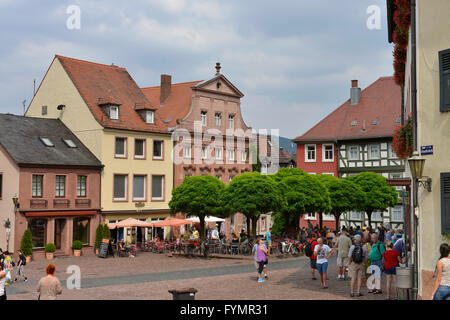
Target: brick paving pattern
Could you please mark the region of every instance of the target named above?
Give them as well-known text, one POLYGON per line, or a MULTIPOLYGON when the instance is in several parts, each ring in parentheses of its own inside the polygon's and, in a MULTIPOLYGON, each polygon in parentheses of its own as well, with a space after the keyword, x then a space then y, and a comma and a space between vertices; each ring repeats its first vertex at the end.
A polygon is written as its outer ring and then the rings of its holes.
MULTIPOLYGON (((215 257, 206 259, 197 257, 191 258, 176 255, 169 257, 163 254, 141 253, 135 258, 113 258, 101 259, 95 256, 58 258, 51 261, 57 268, 56 276, 60 279, 64 289, 59 299, 75 300, 132 299, 173 299, 168 289, 191 287, 197 288, 196 299, 221 300, 235 299, 240 300, 254 299, 261 300, 287 299, 292 300, 356 299, 349 296, 350 280, 340 281, 336 279, 337 273, 335 258, 331 258, 328 270, 328 289, 321 289, 319 280, 312 280, 309 267, 309 259, 305 257, 293 258, 281 258, 271 257, 269 261, 269 280, 263 283, 256 283, 256 273, 252 256, 229 259, 215 257), (81 290, 66 290, 66 280, 70 275, 65 272, 69 265, 78 265, 81 270, 81 290)), ((30 280, 26 282, 21 281, 6 288, 9 300, 37 299, 35 289, 38 281, 45 273, 45 267, 50 261, 34 261, 26 265, 26 274, 30 280)), ((372 300, 384 299, 386 295, 368 295, 366 288, 361 291, 366 295, 357 299, 372 300)), ((383 276, 382 283, 383 290, 385 280, 383 276)))

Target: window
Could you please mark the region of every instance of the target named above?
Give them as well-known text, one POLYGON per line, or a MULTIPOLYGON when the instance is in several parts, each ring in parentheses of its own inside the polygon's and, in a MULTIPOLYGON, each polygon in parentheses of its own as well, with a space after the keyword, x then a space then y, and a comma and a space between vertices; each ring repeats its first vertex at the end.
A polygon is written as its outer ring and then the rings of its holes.
POLYGON ((377 221, 382 221, 383 216, 381 212, 380 211, 376 211, 372 213, 372 220, 377 221))
POLYGON ((315 162, 316 160, 316 145, 305 145, 305 162, 315 162))
POLYGON ((44 219, 31 219, 29 220, 28 221, 28 228, 31 232, 32 236, 32 240, 33 248, 42 248, 45 246, 46 242, 46 238, 47 232, 46 227, 47 221, 44 219))
POLYGON ((133 200, 145 200, 146 198, 146 176, 142 175, 135 175, 133 181, 133 200))
POLYGON ((73 223, 73 241, 77 240, 82 242, 83 244, 88 245, 89 243, 90 223, 90 218, 86 218, 82 217, 84 218, 74 218, 73 223))
POLYGON ((189 144, 188 146, 184 146, 184 157, 187 158, 191 158, 191 147, 189 144))
POLYGON ((379 124, 379 120, 377 119, 375 120, 373 120, 372 125, 378 125, 379 124))
POLYGON ((66 176, 62 175, 57 175, 55 181, 55 197, 65 197, 65 184, 66 176))
POLYGON ((351 220, 362 220, 362 217, 360 212, 358 212, 352 211, 351 214, 351 220))
POLYGON ((33 175, 32 178, 32 197, 42 197, 43 183, 43 175, 33 175))
POLYGON ((154 120, 155 112, 152 110, 148 110, 146 113, 146 123, 149 124, 154 124, 154 120))
POLYGON ((118 120, 119 118, 119 107, 117 106, 110 106, 110 114, 109 112, 110 119, 114 120, 118 120))
POLYGON ((164 198, 163 192, 164 186, 164 176, 154 175, 152 177, 152 200, 163 200, 164 198))
POLYGON ((201 152, 201 159, 207 159, 207 151, 206 147, 202 147, 201 152))
POLYGON ((78 176, 77 179, 77 197, 86 197, 87 183, 87 176, 78 176))
POLYGON ((221 180, 222 176, 220 175, 216 175, 215 177, 220 180, 221 180))
POLYGON ((229 161, 234 161, 234 152, 235 154, 234 150, 228 150, 228 155, 229 161))
POLYGON ((70 148, 75 148, 77 147, 75 143, 72 140, 68 139, 63 139, 64 143, 70 148))
POLYGON ((441 173, 440 176, 441 203, 441 234, 446 235, 450 234, 450 172, 445 173, 441 173))
POLYGON ((368 159, 373 160, 381 159, 380 158, 380 145, 378 144, 372 144, 368 146, 368 159))
POLYGON ((215 159, 218 160, 222 160, 222 149, 220 148, 215 148, 215 159))
POLYGON ((228 118, 229 122, 229 129, 234 129, 234 115, 229 115, 229 120, 228 118))
POLYGON ((231 175, 230 174, 229 178, 230 183, 234 177, 235 176, 231 175))
POLYGON ((215 116, 215 125, 218 127, 222 126, 221 125, 221 113, 216 113, 215 116))
POLYGON ((207 124, 207 113, 206 111, 202 111, 201 114, 201 122, 203 126, 206 126, 207 124))
POLYGON ((116 201, 126 201, 127 199, 127 180, 128 176, 126 175, 114 175, 113 199, 116 201))
POLYGON ((115 157, 126 158, 127 155, 126 154, 127 147, 126 142, 127 144, 127 140, 126 138, 122 138, 116 137, 115 142, 115 157))
POLYGON ((348 160, 359 160, 359 146, 349 146, 348 149, 348 160))
POLYGON ((392 216, 391 217, 393 221, 403 221, 403 207, 401 206, 397 206, 393 207, 391 212, 392 214, 392 216))
POLYGON ((0 172, 0 199, 2 199, 2 194, 3 188, 2 190, 3 186, 3 176, 0 172))
POLYGON ((140 139, 135 139, 134 157, 140 159, 144 159, 145 157, 145 148, 146 140, 140 139))
POLYGON ((41 137, 40 138, 40 139, 45 146, 50 147, 54 147, 54 145, 50 139, 49 138, 41 137))
POLYGON ((334 160, 334 148, 333 144, 326 144, 322 145, 322 161, 325 162, 333 162, 334 160))
POLYGON ((153 142, 153 158, 156 159, 163 159, 163 141, 159 141, 155 140, 153 142))
POLYGON ((389 143, 388 147, 389 153, 389 155, 388 155, 390 159, 396 159, 398 158, 396 154, 393 149, 392 144, 393 143, 389 143))
POLYGON ((47 106, 42 106, 41 109, 41 114, 44 115, 42 116, 47 115, 47 106))
POLYGON ((450 49, 439 51, 439 66, 440 88, 440 112, 450 111, 450 49))
POLYGON ((241 161, 245 163, 247 159, 247 155, 246 151, 241 151, 241 161))
POLYGON ((305 216, 305 220, 316 220, 316 214, 314 213, 306 213, 305 216))

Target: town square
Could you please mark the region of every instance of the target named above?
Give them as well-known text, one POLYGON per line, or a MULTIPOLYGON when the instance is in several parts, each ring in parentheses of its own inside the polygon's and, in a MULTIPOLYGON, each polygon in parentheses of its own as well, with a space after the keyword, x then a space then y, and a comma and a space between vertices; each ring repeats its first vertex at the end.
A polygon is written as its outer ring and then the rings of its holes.
MULTIPOLYGON (((109 1, 44 1, 39 5, 24 1, 0 0, 2 39, 0 81, 0 300, 216 300, 220 301, 327 300, 353 301, 450 300, 450 0, 343 0, 338 2, 293 0, 271 1, 157 0, 129 2, 109 1)), ((217 307, 185 304, 179 312, 181 316, 248 315, 268 315, 267 306, 263 303, 217 307)))

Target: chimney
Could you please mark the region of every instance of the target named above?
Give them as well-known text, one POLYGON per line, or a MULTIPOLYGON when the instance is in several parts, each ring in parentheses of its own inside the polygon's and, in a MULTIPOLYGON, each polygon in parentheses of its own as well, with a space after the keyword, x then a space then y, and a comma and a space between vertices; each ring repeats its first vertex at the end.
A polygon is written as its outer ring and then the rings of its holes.
POLYGON ((350 97, 350 105, 355 105, 359 103, 361 95, 361 88, 358 87, 358 80, 352 80, 351 82, 350 97))
POLYGON ((162 74, 161 76, 160 93, 160 103, 161 105, 165 103, 171 94, 171 76, 166 74, 162 74))
POLYGON ((216 76, 220 75, 220 68, 221 70, 220 62, 217 62, 216 65, 215 69, 216 67, 216 75, 215 73, 216 76))

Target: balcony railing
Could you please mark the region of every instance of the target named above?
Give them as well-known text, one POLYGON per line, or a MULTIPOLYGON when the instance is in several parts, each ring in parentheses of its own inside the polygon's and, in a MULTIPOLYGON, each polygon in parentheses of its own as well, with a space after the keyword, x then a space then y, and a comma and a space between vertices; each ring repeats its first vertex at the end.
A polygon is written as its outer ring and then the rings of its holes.
POLYGON ((47 208, 48 206, 48 202, 47 200, 39 199, 31 199, 30 202, 30 208, 32 209, 36 209, 47 208))

